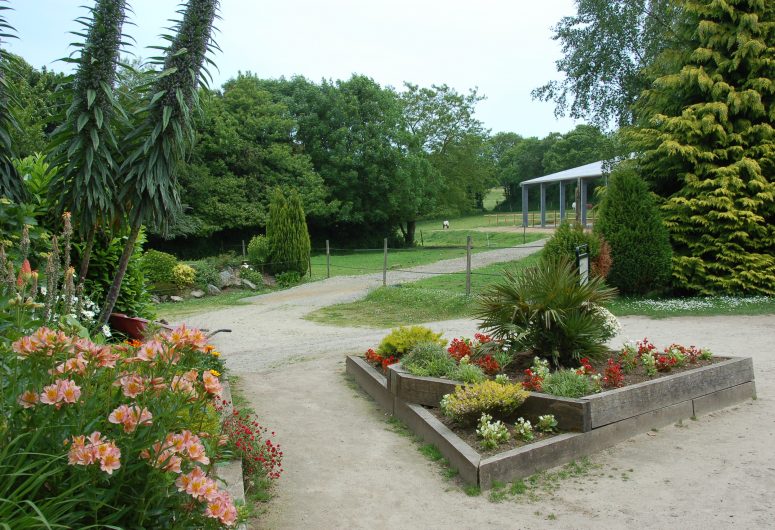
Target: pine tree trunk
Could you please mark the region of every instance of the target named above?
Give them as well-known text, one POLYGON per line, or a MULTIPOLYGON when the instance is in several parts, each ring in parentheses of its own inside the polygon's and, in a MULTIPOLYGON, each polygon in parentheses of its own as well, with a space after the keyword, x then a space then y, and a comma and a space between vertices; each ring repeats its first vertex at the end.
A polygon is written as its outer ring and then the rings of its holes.
POLYGON ((140 231, 141 225, 140 217, 137 215, 132 224, 130 233, 118 265, 113 282, 107 296, 101 313, 98 319, 97 325, 101 327, 106 324, 118 298, 122 282, 126 272, 128 264, 134 250, 134 247, 140 231))
POLYGON ((93 246, 96 233, 96 224, 91 227, 87 236, 86 244, 82 255, 78 282, 75 283, 79 284, 83 282, 87 274, 90 260, 90 256, 93 246))
POLYGON ((409 247, 414 246, 415 235, 416 229, 416 221, 407 221, 407 226, 405 234, 404 232, 405 242, 406 246, 409 247))

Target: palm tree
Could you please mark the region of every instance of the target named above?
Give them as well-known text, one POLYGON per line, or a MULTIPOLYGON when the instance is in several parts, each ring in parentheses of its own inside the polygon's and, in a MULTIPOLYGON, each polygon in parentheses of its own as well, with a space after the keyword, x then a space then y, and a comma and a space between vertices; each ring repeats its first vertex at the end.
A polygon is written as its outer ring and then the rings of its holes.
POLYGON ((139 111, 137 125, 126 139, 127 144, 133 146, 121 167, 123 181, 119 183, 119 200, 126 205, 130 227, 130 232, 113 281, 98 321, 99 326, 106 323, 115 305, 131 254, 143 223, 151 223, 163 231, 170 226, 181 209, 176 172, 179 161, 184 158, 193 144, 194 134, 192 115, 198 104, 197 92, 203 72, 209 76, 204 62, 212 63, 206 56, 216 46, 211 36, 219 2, 215 0, 189 0, 176 27, 176 36, 167 38, 170 43, 163 58, 159 58, 162 69, 152 86, 147 105, 139 111))
POLYGON ((83 17, 78 20, 86 29, 86 33, 75 33, 85 38, 85 43, 74 45, 81 48, 80 58, 64 60, 78 65, 77 71, 67 87, 72 103, 66 112, 64 120, 54 133, 49 156, 53 167, 59 166, 59 170, 52 179, 50 193, 60 212, 72 211, 74 223, 86 243, 82 257, 79 277, 81 282, 85 278, 96 231, 98 226, 113 219, 116 214, 116 199, 114 193, 120 155, 114 131, 114 118, 126 116, 113 92, 116 80, 116 70, 123 42, 122 28, 126 17, 126 0, 97 0, 95 7, 89 9, 92 18, 83 17))

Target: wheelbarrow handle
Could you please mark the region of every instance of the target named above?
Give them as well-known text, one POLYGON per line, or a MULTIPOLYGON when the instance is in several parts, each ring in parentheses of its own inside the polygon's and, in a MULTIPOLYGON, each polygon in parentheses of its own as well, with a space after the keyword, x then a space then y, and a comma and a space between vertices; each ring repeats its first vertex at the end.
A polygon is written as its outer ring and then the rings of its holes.
POLYGON ((208 339, 219 333, 225 332, 226 333, 231 333, 232 331, 231 329, 221 328, 223 329, 218 329, 208 333, 207 336, 208 339))

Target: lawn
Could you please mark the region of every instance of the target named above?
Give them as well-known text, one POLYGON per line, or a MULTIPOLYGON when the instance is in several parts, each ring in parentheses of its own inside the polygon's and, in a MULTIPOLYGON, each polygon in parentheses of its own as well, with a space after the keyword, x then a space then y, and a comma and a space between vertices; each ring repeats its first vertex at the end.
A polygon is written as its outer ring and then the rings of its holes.
POLYGON ((485 196, 483 201, 483 205, 485 210, 490 211, 494 210, 498 205, 505 200, 505 192, 503 187, 497 187, 489 190, 485 196))
POLYGON ((682 316, 746 315, 775 314, 775 297, 755 296, 745 297, 717 296, 715 297, 680 298, 645 299, 619 298, 609 305, 611 312, 618 316, 635 315, 641 315, 653 318, 664 318, 682 316))
POLYGON ((171 322, 180 320, 192 315, 220 309, 229 306, 238 305, 243 298, 262 294, 267 291, 235 290, 229 290, 215 296, 207 296, 199 299, 193 298, 186 299, 182 302, 165 302, 157 305, 155 308, 157 312, 157 319, 163 319, 171 322))
POLYGON ((370 292, 365 299, 351 303, 335 305, 320 309, 308 315, 306 319, 334 325, 372 327, 383 328, 427 322, 471 317, 472 304, 473 298, 487 286, 502 277, 502 271, 509 267, 523 268, 537 263, 541 254, 533 254, 521 260, 494 264, 472 271, 472 296, 465 296, 465 273, 457 273, 434 276, 419 281, 396 286, 382 287, 370 292))

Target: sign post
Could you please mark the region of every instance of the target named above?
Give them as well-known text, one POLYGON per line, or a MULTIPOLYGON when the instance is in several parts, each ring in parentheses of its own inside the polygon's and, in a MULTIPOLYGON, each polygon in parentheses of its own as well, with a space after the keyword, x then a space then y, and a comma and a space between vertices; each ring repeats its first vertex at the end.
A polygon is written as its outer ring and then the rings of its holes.
POLYGON ((589 273, 590 269, 589 256, 589 248, 587 244, 576 246, 575 252, 576 254, 576 262, 579 273, 579 283, 582 285, 586 285, 589 281, 589 273))

